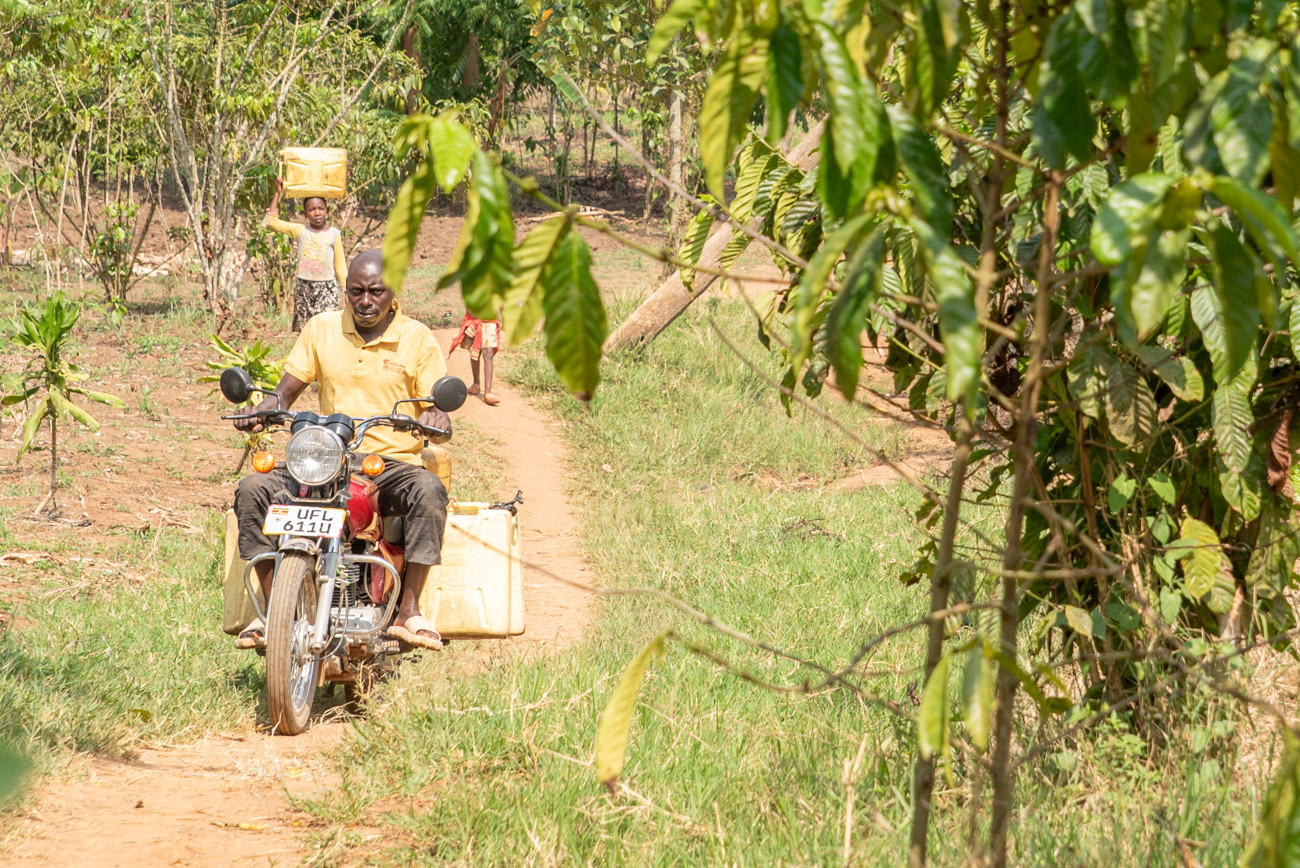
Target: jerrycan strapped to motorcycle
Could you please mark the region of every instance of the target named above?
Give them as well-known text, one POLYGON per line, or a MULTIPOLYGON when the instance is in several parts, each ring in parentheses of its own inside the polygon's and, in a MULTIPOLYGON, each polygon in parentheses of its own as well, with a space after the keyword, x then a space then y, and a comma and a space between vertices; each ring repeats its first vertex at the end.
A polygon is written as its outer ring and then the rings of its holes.
POLYGON ((441 565, 431 569, 420 603, 422 613, 433 621, 442 637, 455 639, 503 638, 524 632, 523 576, 520 526, 511 505, 464 502, 450 506, 441 552, 441 565))
POLYGON ((284 196, 292 198, 322 197, 327 199, 344 197, 346 193, 347 167, 347 150, 337 148, 318 148, 290 147, 281 151, 282 164, 281 175, 284 185, 284 196))

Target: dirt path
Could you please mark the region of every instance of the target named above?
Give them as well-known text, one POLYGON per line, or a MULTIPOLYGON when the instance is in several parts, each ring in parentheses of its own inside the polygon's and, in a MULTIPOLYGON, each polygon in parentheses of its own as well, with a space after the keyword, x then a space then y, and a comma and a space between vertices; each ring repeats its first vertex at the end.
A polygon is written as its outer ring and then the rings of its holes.
MULTIPOLYGON (((0 865, 45 866, 180 866, 191 867, 296 865, 313 855, 305 838, 313 819, 290 808, 284 792, 302 796, 334 783, 326 752, 344 738, 346 723, 336 718, 319 722, 305 735, 290 739, 258 733, 212 738, 188 747, 145 751, 132 763, 91 758, 80 762, 78 779, 53 782, 45 786, 21 819, 9 841, 0 843, 0 865)), ((500 494, 506 499, 522 488, 526 502, 520 512, 524 527, 526 634, 510 641, 528 651, 545 651, 570 643, 580 635, 589 615, 587 594, 546 577, 546 571, 586 581, 592 576, 579 551, 572 508, 566 495, 565 446, 554 423, 503 383, 494 388, 502 404, 490 408, 473 397, 456 417, 466 419, 501 441, 500 454, 511 489, 500 494)), ((469 381, 468 355, 460 351, 451 360, 451 371, 469 381)), ((453 643, 447 653, 476 653, 472 645, 453 643)), ((445 349, 452 332, 438 333, 445 349)))

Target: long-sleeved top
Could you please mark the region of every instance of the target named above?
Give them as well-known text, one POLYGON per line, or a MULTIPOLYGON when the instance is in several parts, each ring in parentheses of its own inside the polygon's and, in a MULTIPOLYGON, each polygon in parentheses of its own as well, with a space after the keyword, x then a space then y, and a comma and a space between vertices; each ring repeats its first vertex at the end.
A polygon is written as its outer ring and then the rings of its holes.
POLYGON ((318 231, 299 223, 282 221, 268 211, 262 225, 275 232, 296 238, 298 265, 297 277, 304 280, 317 281, 337 280, 340 290, 345 287, 347 268, 339 229, 331 226, 318 231))

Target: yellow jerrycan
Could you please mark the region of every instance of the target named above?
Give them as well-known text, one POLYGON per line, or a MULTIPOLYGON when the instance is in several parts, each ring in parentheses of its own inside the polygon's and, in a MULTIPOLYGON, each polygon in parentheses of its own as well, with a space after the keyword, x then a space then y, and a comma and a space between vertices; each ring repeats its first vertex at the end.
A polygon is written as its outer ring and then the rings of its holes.
POLYGON ((347 150, 337 148, 318 148, 290 147, 281 151, 284 195, 290 198, 320 197, 327 198, 343 198, 346 194, 347 166, 347 150))
POLYGON ((450 510, 442 546, 441 565, 432 568, 420 600, 421 612, 432 621, 442 637, 454 639, 504 638, 524 632, 523 574, 520 526, 516 515, 507 508, 491 508, 488 503, 456 503, 450 510))

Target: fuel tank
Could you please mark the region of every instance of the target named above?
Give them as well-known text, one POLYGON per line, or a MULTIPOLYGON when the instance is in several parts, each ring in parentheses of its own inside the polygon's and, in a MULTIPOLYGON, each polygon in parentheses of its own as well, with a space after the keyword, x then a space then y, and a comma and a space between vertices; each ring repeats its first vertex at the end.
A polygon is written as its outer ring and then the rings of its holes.
POLYGON ((382 525, 377 504, 377 487, 373 481, 363 477, 354 476, 350 479, 347 511, 348 525, 352 537, 373 542, 382 536, 382 525))

